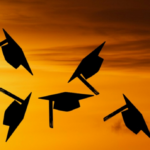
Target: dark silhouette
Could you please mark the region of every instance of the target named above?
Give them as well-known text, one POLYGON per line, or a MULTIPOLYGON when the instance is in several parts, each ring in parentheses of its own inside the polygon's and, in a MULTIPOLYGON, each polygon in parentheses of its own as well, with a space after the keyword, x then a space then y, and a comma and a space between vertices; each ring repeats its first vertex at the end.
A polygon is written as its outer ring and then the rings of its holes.
POLYGON ((117 113, 121 112, 122 113, 123 118, 124 121, 126 126, 132 131, 136 134, 141 130, 149 137, 150 137, 150 133, 148 129, 146 124, 142 115, 137 109, 129 100, 123 93, 124 98, 126 102, 126 105, 125 105, 112 113, 105 117, 104 120, 105 121, 110 118, 117 114, 117 113), (123 110, 127 108, 128 108, 128 109, 123 112, 123 110))
POLYGON ((105 43, 105 42, 103 43, 87 56, 83 59, 74 73, 68 82, 68 83, 72 80, 77 77, 93 92, 97 95, 100 93, 94 89, 85 79, 88 79, 89 78, 99 71, 100 68, 103 61, 103 59, 102 58, 98 56, 105 43), (82 73, 83 77, 81 75, 82 73))
POLYGON ((81 94, 75 93, 64 92, 62 93, 46 96, 38 98, 40 99, 44 99, 49 100, 49 117, 50 127, 53 128, 53 110, 52 101, 54 101, 54 109, 60 110, 63 111, 70 111, 72 110, 80 107, 79 100, 89 97, 94 96, 92 95, 81 94))
POLYGON ((17 69, 21 64, 33 75, 33 74, 30 68, 26 59, 22 50, 19 46, 10 36, 7 32, 3 29, 6 39, 4 41, 0 42, 0 46, 2 46, 3 55, 4 55, 6 61, 15 68, 17 69))
POLYGON ((31 94, 31 92, 25 100, 23 100, 20 98, 16 96, 2 88, 0 88, 0 91, 9 96, 15 99, 9 106, 6 110, 4 116, 3 124, 6 125, 10 126, 9 129, 6 140, 7 141, 18 126, 23 119, 27 108, 28 104, 31 94))

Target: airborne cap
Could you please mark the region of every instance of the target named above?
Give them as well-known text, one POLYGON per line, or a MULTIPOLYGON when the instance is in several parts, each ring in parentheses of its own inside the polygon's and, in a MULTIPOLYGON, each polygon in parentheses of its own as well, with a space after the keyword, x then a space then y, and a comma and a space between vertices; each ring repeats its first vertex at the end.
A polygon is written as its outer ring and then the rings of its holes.
POLYGON ((29 94, 25 100, 23 100, 20 98, 11 93, 6 90, 2 88, 0 88, 0 92, 2 92, 10 97, 14 98, 15 99, 9 106, 5 111, 4 116, 3 124, 9 126, 9 129, 6 140, 7 141, 18 126, 20 124, 24 117, 29 101, 31 94, 31 93, 29 94))
POLYGON ((127 97, 123 94, 124 98, 126 102, 126 105, 125 105, 112 113, 105 117, 104 120, 105 121, 110 118, 117 114, 117 113, 121 112, 122 114, 122 116, 126 126, 133 132, 136 134, 141 130, 149 137, 150 137, 150 133, 144 119, 142 115, 135 106, 131 103, 127 97), (128 108, 127 110, 123 111, 124 109, 128 108))
POLYGON ((98 56, 105 43, 105 42, 103 43, 87 56, 83 59, 77 68, 68 82, 72 81, 74 78, 78 77, 89 89, 97 95, 100 93, 94 89, 85 79, 88 79, 89 78, 98 72, 102 64, 103 60, 104 59, 98 56), (83 77, 81 75, 82 73, 83 77))
POLYGON ((49 109, 50 123, 50 127, 53 128, 53 108, 58 110, 65 111, 70 111, 72 110, 80 107, 79 100, 93 96, 93 95, 82 94, 74 93, 66 92, 61 93, 47 96, 46 96, 38 98, 40 99, 44 99, 49 100, 49 109), (54 101, 54 108, 52 102, 52 101, 54 101))
POLYGON ((19 46, 10 36, 7 32, 3 29, 6 39, 4 41, 0 42, 0 46, 2 46, 3 55, 4 55, 6 61, 15 68, 17 69, 20 65, 23 65, 33 76, 33 74, 26 59, 22 50, 19 46))

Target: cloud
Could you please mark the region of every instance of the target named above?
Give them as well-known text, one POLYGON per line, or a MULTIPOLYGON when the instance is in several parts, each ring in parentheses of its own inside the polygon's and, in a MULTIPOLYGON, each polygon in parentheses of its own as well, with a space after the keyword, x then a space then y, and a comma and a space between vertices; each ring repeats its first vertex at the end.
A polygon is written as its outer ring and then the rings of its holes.
MULTIPOLYGON (((134 134, 131 130, 127 128, 123 120, 124 119, 121 119, 117 121, 111 126, 112 131, 117 133, 121 133, 134 134)), ((148 122, 146 122, 146 123, 149 129, 149 127, 150 123, 148 122)), ((143 132, 141 129, 139 132, 143 132)))
MULTIPOLYGON (((140 71, 141 69, 146 71, 149 69, 150 63, 150 44, 149 40, 139 40, 135 41, 128 41, 111 44, 106 42, 102 50, 101 51, 99 56, 103 58, 104 60, 102 67, 108 69, 121 69, 136 70, 140 71)), ((30 55, 32 59, 45 61, 50 62, 52 61, 61 65, 61 64, 70 65, 78 65, 85 56, 86 56, 92 51, 100 45, 87 45, 85 46, 70 46, 49 48, 49 49, 30 50, 30 55)))
MULTIPOLYGON (((99 0, 90 1, 80 0, 75 1, 63 0, 54 1, 40 0, 14 0, 16 1, 6 0, 1 3, 0 18, 3 27, 8 26, 16 32, 23 31, 26 35, 27 36, 32 35, 32 40, 36 40, 37 35, 40 43, 45 42, 45 40, 56 43, 54 48, 40 49, 31 50, 30 56, 31 56, 33 60, 52 61, 56 63, 68 65, 78 65, 82 59, 99 45, 98 41, 106 40, 106 43, 100 55, 104 59, 103 68, 109 69, 148 70, 150 65, 150 51, 149 53, 150 45, 150 22, 149 17, 150 11, 149 7, 150 1, 145 0, 141 1, 125 0, 120 1, 116 0, 99 1, 99 0), (69 46, 70 42, 75 43, 74 46, 69 46), (58 45, 64 44, 64 47, 58 45)), ((17 32, 16 35, 20 36, 17 32)))
POLYGON ((77 31, 83 30, 87 32, 93 32, 99 34, 107 34, 114 32, 115 34, 119 33, 122 34, 127 32, 128 34, 141 32, 146 34, 146 31, 150 32, 149 26, 150 24, 149 15, 150 11, 148 5, 149 7, 150 2, 146 0, 140 1, 135 2, 134 0, 126 1, 124 0, 118 3, 118 0, 110 1, 112 0, 102 1, 97 0, 91 1, 80 0, 75 1, 63 0, 65 1, 60 0, 56 1, 38 0, 16 0, 14 1, 8 0, 5 1, 0 5, 3 6, 1 10, 1 14, 0 18, 2 19, 1 21, 7 20, 10 23, 14 23, 24 25, 35 25, 44 26, 48 25, 49 27, 58 28, 63 26, 71 29, 77 31))
POLYGON ((121 132, 126 133, 131 133, 131 131, 126 127, 124 122, 122 121, 124 120, 118 120, 118 121, 114 123, 111 127, 112 131, 118 133, 123 133, 121 132))
POLYGON ((150 45, 149 40, 139 40, 135 41, 126 41, 121 43, 115 44, 106 45, 106 47, 105 51, 102 51, 103 57, 104 59, 105 57, 105 65, 111 67, 116 67, 124 69, 124 68, 132 70, 141 70, 139 69, 145 70, 149 68, 150 64, 150 45))
MULTIPOLYGON (((65 38, 69 43, 71 39, 75 43, 78 39, 82 42, 88 41, 87 43, 91 42, 91 45, 98 43, 93 40, 97 41, 103 39, 107 41, 117 42, 123 42, 126 40, 149 40, 150 30, 150 22, 149 17, 150 11, 149 7, 150 2, 146 0, 140 1, 135 2, 134 0, 126 1, 125 0, 118 2, 118 0, 110 1, 112 0, 102 1, 97 0, 91 1, 80 0, 75 1, 63 0, 53 1, 41 0, 16 0, 14 1, 8 0, 1 2, 0 21, 2 28, 6 27, 10 30, 20 33, 18 32, 22 31, 22 33, 34 36, 44 37, 50 40, 55 37, 56 41, 61 40, 63 43, 65 38)), ((44 41, 44 38, 41 39, 44 41)))

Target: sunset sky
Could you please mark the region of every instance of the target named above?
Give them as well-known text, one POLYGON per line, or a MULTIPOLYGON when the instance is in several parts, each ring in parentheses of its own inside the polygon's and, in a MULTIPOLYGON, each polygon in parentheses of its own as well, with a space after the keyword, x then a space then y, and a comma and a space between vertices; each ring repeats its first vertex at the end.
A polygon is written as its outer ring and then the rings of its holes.
POLYGON ((104 122, 103 118, 125 104, 123 95, 124 93, 135 106, 143 115, 149 129, 150 129, 150 91, 149 93, 150 81, 150 1, 148 0, 94 0, 90 1, 80 0, 15 0, 6 0, 0 2, 0 41, 4 41, 5 37, 2 29, 5 29, 8 33, 18 44, 22 49, 31 68, 33 76, 21 66, 16 70, 5 61, 2 51, 0 53, 1 87, 7 90, 21 98, 24 99, 32 92, 28 107, 25 116, 23 120, 7 142, 5 142, 8 130, 8 126, 3 125, 4 112, 13 100, 7 96, 1 93, 0 110, 0 150, 51 150, 111 150, 142 150, 150 150, 150 138, 141 131, 136 135, 125 126, 122 118, 121 113, 104 122), (80 108, 74 110, 69 112, 54 110, 54 128, 49 128, 49 110, 48 101, 39 99, 38 97, 64 92, 70 92, 88 94, 94 94, 80 81, 76 78, 68 84, 68 81, 83 58, 105 41, 106 42, 99 56, 103 58, 104 60, 99 72, 87 80, 100 94, 80 101, 80 108))

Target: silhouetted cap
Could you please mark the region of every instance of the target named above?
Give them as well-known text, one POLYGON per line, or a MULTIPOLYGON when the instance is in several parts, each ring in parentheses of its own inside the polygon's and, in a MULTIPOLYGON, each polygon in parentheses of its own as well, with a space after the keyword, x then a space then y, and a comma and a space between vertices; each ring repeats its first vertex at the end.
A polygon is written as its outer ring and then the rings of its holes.
POLYGON ((94 96, 92 95, 80 94, 76 93, 64 92, 62 93, 46 96, 38 98, 40 99, 44 99, 49 100, 49 124, 52 129, 53 127, 53 106, 52 101, 54 101, 54 109, 60 110, 63 111, 70 111, 79 107, 80 107, 79 100, 89 97, 94 96))
POLYGON ((6 61, 15 68, 18 68, 21 64, 33 75, 31 70, 26 59, 22 50, 19 46, 10 36, 3 28, 3 30, 6 38, 7 39, 0 43, 5 44, 5 45, 2 45, 2 50, 6 61), (9 43, 7 44, 4 43, 9 43))
POLYGON ((126 126, 132 131, 136 134, 141 130, 149 137, 150 137, 150 133, 148 129, 146 124, 142 115, 137 109, 129 100, 123 93, 124 98, 126 102, 126 105, 123 106, 113 112, 105 117, 104 116, 104 121, 105 121, 112 117, 121 112, 126 126), (128 110, 125 110, 126 109, 128 110))
POLYGON ((127 105, 128 106, 128 110, 123 111, 122 113, 123 119, 127 127, 131 130, 136 134, 141 130, 149 137, 150 137, 150 133, 148 129, 146 124, 142 115, 137 109, 129 100, 125 95, 123 95, 127 105))
POLYGON ((10 105, 6 110, 4 116, 3 124, 6 125, 10 126, 9 129, 6 140, 6 142, 18 126, 23 119, 27 108, 28 104, 31 94, 31 92, 26 99, 24 99, 26 100, 21 103, 23 104, 18 103, 17 101, 13 101, 10 105))
POLYGON ((92 52, 82 60, 78 67, 75 71, 74 73, 68 82, 69 82, 81 74, 83 75, 85 79, 87 79, 92 76, 99 71, 100 68, 103 61, 103 58, 102 58, 98 56, 105 43, 105 42, 103 43, 92 52))
POLYGON ((93 96, 93 95, 82 94, 74 93, 67 92, 63 92, 63 93, 56 94, 42 97, 38 98, 40 99, 44 99, 56 102, 54 104, 54 109, 65 111, 70 111, 79 107, 80 107, 79 100, 93 96))

